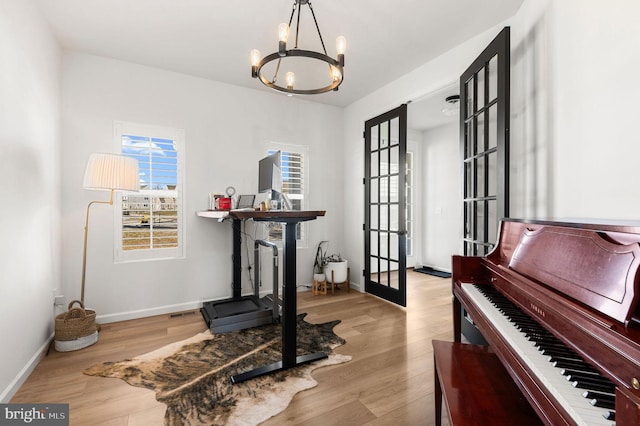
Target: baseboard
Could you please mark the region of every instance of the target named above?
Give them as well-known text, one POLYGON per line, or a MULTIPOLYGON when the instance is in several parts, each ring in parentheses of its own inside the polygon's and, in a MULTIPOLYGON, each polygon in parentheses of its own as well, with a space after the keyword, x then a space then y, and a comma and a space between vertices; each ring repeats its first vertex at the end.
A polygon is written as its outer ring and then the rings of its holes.
POLYGON ((53 332, 50 336, 35 353, 5 390, 0 395, 0 403, 8 403, 17 392, 40 362, 40 361, 46 353, 54 337, 53 332))
POLYGON ((202 301, 193 301, 179 304, 169 305, 139 310, 116 313, 96 316, 96 321, 103 324, 129 320, 143 318, 152 316, 161 315, 183 311, 198 309, 202 308, 202 301))

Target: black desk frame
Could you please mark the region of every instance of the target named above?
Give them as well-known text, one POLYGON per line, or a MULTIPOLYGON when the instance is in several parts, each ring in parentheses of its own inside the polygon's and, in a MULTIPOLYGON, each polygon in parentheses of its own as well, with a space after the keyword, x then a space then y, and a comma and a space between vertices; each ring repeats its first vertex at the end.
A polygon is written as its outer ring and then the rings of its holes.
POLYGON ((296 264, 296 226, 299 222, 314 220, 319 216, 324 216, 324 211, 269 211, 265 212, 231 212, 230 216, 234 221, 234 297, 240 296, 240 275, 241 269, 237 267, 240 263, 240 244, 235 243, 240 241, 240 221, 248 219, 266 222, 277 222, 285 224, 283 251, 283 301, 281 321, 282 333, 282 360, 271 364, 259 367, 253 370, 232 376, 231 381, 235 384, 274 372, 287 369, 329 357, 323 352, 319 352, 298 356, 296 352, 297 345, 296 340, 297 299, 296 264))

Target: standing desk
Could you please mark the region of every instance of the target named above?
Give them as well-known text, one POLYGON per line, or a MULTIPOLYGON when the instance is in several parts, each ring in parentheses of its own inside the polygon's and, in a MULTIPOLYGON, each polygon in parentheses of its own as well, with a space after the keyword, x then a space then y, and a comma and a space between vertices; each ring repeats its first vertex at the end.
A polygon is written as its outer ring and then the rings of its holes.
POLYGON ((240 267, 240 248, 241 242, 240 225, 241 221, 250 219, 259 222, 276 222, 285 224, 283 251, 283 288, 283 301, 281 321, 282 335, 282 360, 274 363, 259 367, 253 370, 232 376, 231 380, 234 384, 277 371, 291 368, 328 357, 326 353, 320 352, 297 356, 296 351, 297 288, 296 277, 296 225, 301 222, 315 220, 318 216, 325 216, 325 211, 317 211, 232 211, 227 215, 234 220, 233 240, 234 250, 234 284, 234 297, 239 297, 241 292, 240 267))

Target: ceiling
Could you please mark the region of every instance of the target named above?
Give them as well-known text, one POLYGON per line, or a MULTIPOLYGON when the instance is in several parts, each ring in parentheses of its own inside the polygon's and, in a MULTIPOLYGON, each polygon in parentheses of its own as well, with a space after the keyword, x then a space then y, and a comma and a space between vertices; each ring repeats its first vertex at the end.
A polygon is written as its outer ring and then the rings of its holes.
MULTIPOLYGON (((63 48, 178 72, 252 89, 269 90, 250 76, 249 51, 255 47, 264 55, 277 51, 277 25, 290 17, 294 0, 35 0, 63 48)), ((343 34, 347 40, 345 59, 345 79, 338 92, 307 96, 308 100, 339 106, 346 106, 425 63, 461 43, 515 14, 524 0, 316 0, 312 4, 329 56, 335 57, 335 37, 343 34)), ((311 43, 318 37, 311 21, 302 20, 300 49, 317 50, 311 43)), ((311 15, 304 5, 302 19, 311 15)))

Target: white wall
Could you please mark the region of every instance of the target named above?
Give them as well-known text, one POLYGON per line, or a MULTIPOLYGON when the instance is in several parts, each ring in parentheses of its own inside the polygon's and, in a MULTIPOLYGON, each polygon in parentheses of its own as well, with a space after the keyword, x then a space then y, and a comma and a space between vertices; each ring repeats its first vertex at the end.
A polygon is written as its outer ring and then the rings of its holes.
POLYGON ((431 129, 422 133, 423 145, 423 194, 421 214, 422 224, 422 258, 421 265, 426 265, 438 270, 451 271, 451 254, 459 252, 461 248, 460 229, 462 211, 460 199, 462 190, 461 185, 459 128, 456 122, 431 129))
MULTIPOLYGON (((196 217, 196 211, 207 209, 209 192, 223 192, 227 186, 234 186, 238 193, 256 193, 258 160, 265 155, 267 141, 309 146, 309 209, 327 209, 327 216, 309 223, 309 247, 298 249, 298 284, 311 284, 314 247, 320 240, 329 240, 338 252, 342 243, 342 198, 343 158, 335 153, 341 150, 343 127, 342 109, 269 92, 241 88, 175 73, 84 54, 65 52, 63 58, 62 198, 63 242, 62 275, 67 298, 79 296, 82 253, 82 235, 86 205, 91 200, 108 198, 107 194, 82 189, 82 180, 87 157, 94 151, 114 151, 113 132, 114 119, 184 129, 186 134, 185 221, 186 257, 182 259, 113 264, 113 208, 101 204, 91 209, 85 303, 98 312, 98 319, 109 321, 196 307, 203 300, 231 297, 231 222, 221 224, 211 219, 196 217)), ((244 273, 244 293, 252 290, 244 273)))
POLYGON ((2 366, 0 370, 0 402, 7 402, 37 362, 53 331, 53 291, 60 286, 60 232, 59 225, 60 203, 59 153, 60 145, 60 52, 41 17, 30 1, 20 0, 0 0, 0 109, 0 181, 3 187, 0 214, 0 269, 2 273, 0 280, 0 333, 2 366))
POLYGON ((519 60, 514 63, 514 100, 512 146, 517 148, 512 158, 519 158, 515 166, 520 168, 518 186, 523 185, 527 199, 518 198, 513 213, 519 215, 546 215, 565 218, 637 220, 640 216, 640 169, 637 164, 640 153, 640 146, 637 128, 637 101, 640 97, 640 87, 636 82, 636 71, 640 65, 640 51, 638 47, 640 2, 619 0, 605 4, 596 0, 538 1, 527 0, 514 23, 514 38, 519 60))

